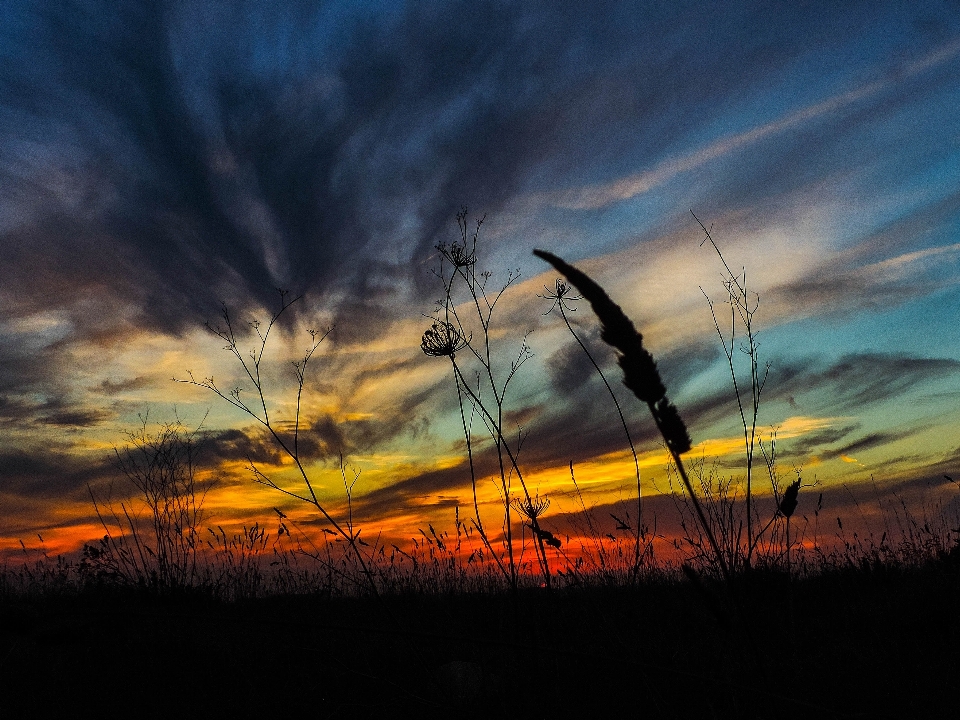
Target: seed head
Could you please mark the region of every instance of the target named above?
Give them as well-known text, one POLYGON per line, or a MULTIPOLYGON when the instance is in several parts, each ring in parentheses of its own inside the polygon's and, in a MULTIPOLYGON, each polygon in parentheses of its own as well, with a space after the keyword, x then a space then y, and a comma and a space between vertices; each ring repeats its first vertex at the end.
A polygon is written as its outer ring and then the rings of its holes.
POLYGON ((641 334, 618 305, 614 303, 602 288, 584 273, 551 253, 534 249, 534 254, 548 262, 568 279, 590 304, 601 323, 601 338, 618 351, 618 362, 624 373, 623 382, 639 400, 647 403, 668 446, 673 452, 680 454, 690 450, 691 442, 685 426, 676 408, 666 399, 666 390, 652 355, 643 347, 641 334))
POLYGON ((448 356, 453 358, 458 351, 467 345, 467 340, 455 326, 445 321, 437 320, 422 334, 421 349, 427 356, 438 357, 448 356))
POLYGON ((792 516, 798 504, 798 495, 802 480, 798 479, 789 485, 781 499, 778 510, 781 515, 788 518, 792 516))
POLYGON ((461 243, 453 242, 449 247, 446 253, 448 258, 456 268, 464 268, 476 264, 477 260, 476 253, 468 250, 465 242, 461 243))
POLYGON ((556 278, 554 290, 544 285, 544 294, 538 296, 544 299, 552 301, 552 305, 544 314, 548 314, 552 311, 554 307, 559 307, 562 312, 567 310, 574 311, 577 309, 571 304, 574 301, 583 299, 582 296, 575 295, 572 287, 561 277, 556 278))
POLYGON ((534 254, 548 262, 567 278, 590 304, 601 323, 601 339, 619 352, 619 363, 624 372, 624 383, 642 402, 655 403, 665 396, 666 392, 652 356, 643 348, 641 335, 619 306, 613 302, 602 288, 584 273, 551 253, 534 249, 534 254))
POLYGON ((512 503, 517 511, 532 521, 538 519, 549 507, 550 501, 547 497, 541 498, 537 495, 531 498, 516 498, 512 503))
POLYGON ((678 455, 689 451, 691 447, 691 441, 685 425, 676 408, 665 396, 652 408, 661 432, 669 448, 678 455))

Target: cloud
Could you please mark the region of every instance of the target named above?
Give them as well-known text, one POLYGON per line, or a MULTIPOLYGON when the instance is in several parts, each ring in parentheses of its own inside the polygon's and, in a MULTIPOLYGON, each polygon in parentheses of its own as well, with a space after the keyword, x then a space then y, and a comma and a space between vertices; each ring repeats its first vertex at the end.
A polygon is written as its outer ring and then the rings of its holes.
POLYGON ((38 420, 42 423, 51 425, 71 427, 92 427, 112 418, 113 414, 102 410, 84 409, 66 410, 43 415, 38 420))
MULTIPOLYGON (((865 102, 882 98, 891 88, 913 80, 921 74, 949 64, 960 54, 960 40, 953 38, 920 57, 900 64, 886 73, 884 77, 815 101, 786 113, 777 118, 742 131, 725 135, 699 148, 661 161, 652 168, 620 178, 611 182, 543 194, 538 200, 567 208, 581 210, 597 209, 645 194, 682 174, 693 172, 712 162, 746 150, 752 145, 811 125, 818 126, 818 121, 830 116, 849 114, 865 102)), ((836 125, 845 130, 846 124, 841 119, 836 125)), ((793 163, 777 162, 780 168, 793 163)), ((768 152, 768 162, 774 158, 768 152)), ((883 111, 890 112, 890 107, 884 107, 883 111)), ((785 147, 789 151, 789 141, 785 147)))
MULTIPOLYGON (((834 458, 839 458, 846 462, 857 462, 856 457, 862 451, 880 447, 916 435, 919 431, 911 429, 906 431, 896 432, 882 432, 872 433, 857 440, 837 448, 825 449, 816 453, 818 459, 822 461, 834 458)), ((890 460, 891 465, 894 460, 890 460)))
MULTIPOLYGON (((697 128, 691 120, 723 98, 743 97, 816 44, 829 47, 848 39, 817 12, 791 11, 791 32, 774 32, 768 11, 745 4, 728 14, 693 4, 640 13, 617 7, 548 9, 538 4, 510 9, 488 3, 427 4, 390 13, 344 8, 335 11, 303 1, 241 8, 225 3, 154 3, 149 8, 103 2, 61 4, 55 13, 39 2, 23 3, 7 30, 0 158, 7 192, 3 200, 8 221, 1 231, 9 258, 18 270, 8 291, 22 298, 70 298, 86 292, 96 306, 108 293, 118 305, 74 314, 81 328, 99 316, 115 323, 122 306, 168 332, 178 332, 219 302, 269 304, 272 285, 325 293, 342 288, 354 331, 360 332, 397 301, 397 288, 411 280, 424 289, 415 267, 448 226, 452 213, 464 200, 493 213, 522 189, 557 171, 621 154, 636 161, 635 128, 643 126, 647 156, 654 157, 697 128), (681 50, 729 25, 734 16, 750 30, 740 37, 735 64, 710 42, 689 55, 681 50), (394 286, 385 297, 370 289, 394 286)), ((710 146, 709 156, 852 102, 842 94, 710 146)), ((899 69, 901 81, 948 61, 955 46, 943 45, 899 69)), ((831 13, 847 24, 857 13, 834 8, 831 13)), ((873 94, 876 83, 853 93, 873 94)))
POLYGON ((945 378, 960 372, 960 361, 949 358, 927 358, 885 353, 850 353, 840 358, 825 368, 791 368, 788 377, 778 378, 776 390, 779 394, 798 394, 805 389, 815 388, 829 398, 829 405, 839 412, 855 410, 883 402, 892 402, 923 383, 933 380, 945 378))
POLYGON ((117 467, 105 454, 98 462, 90 458, 64 452, 56 448, 45 448, 33 451, 10 450, 0 453, 0 465, 3 469, 4 484, 3 492, 9 495, 36 498, 68 500, 82 498, 86 492, 87 485, 99 483, 117 475, 117 467))
POLYGON ((960 243, 938 245, 903 252, 904 238, 915 238, 918 231, 947 222, 960 211, 960 193, 953 193, 941 200, 925 204, 917 211, 905 214, 889 227, 865 237, 851 249, 838 254, 803 276, 771 288, 775 313, 816 314, 825 317, 851 316, 866 309, 882 310, 956 284, 957 279, 956 262, 960 255, 960 243))
POLYGON ((64 427, 83 428, 96 426, 115 418, 115 413, 108 409, 88 407, 81 403, 63 397, 31 402, 14 397, 0 396, 0 422, 16 426, 20 429, 34 423, 64 427))
POLYGON ((258 465, 280 466, 285 459, 282 450, 263 428, 247 429, 234 429, 206 432, 202 437, 202 449, 212 466, 216 466, 218 461, 235 462, 239 461, 252 462, 258 465))
MULTIPOLYGON (((0 152, 7 184, 5 246, 15 268, 35 267, 30 277, 12 276, 21 297, 68 297, 51 291, 57 285, 70 287, 70 295, 111 293, 166 330, 174 332, 225 297, 234 305, 253 298, 266 305, 274 284, 314 291, 344 282, 356 328, 358 303, 380 302, 368 292, 429 246, 463 198, 475 198, 491 210, 504 201, 525 166, 536 159, 540 90, 503 98, 519 69, 514 56, 529 53, 523 41, 506 41, 519 17, 486 9, 451 8, 477 20, 477 28, 447 22, 448 12, 409 12, 409 18, 345 13, 333 25, 313 3, 240 11, 225 4, 156 4, 147 8, 104 4, 68 3, 53 13, 29 3, 23 13, 32 30, 29 43, 13 37, 4 70, 14 91, 3 96, 5 143, 0 152)), ((94 315, 76 318, 87 325, 94 315)))
POLYGON ((91 388, 91 390, 110 396, 143 389, 150 385, 150 379, 144 376, 137 376, 137 377, 119 380, 104 379, 97 385, 91 388))
POLYGON ((799 456, 818 455, 824 446, 839 442, 857 430, 859 426, 855 424, 838 424, 802 436, 791 443, 789 449, 790 455, 799 456))
POLYGON ((367 518, 371 521, 384 521, 388 523, 391 519, 411 515, 426 506, 451 508, 457 504, 456 498, 462 491, 468 491, 470 480, 469 469, 465 460, 450 467, 417 471, 387 487, 365 492, 356 499, 356 510, 359 517, 367 518))
MULTIPOLYGON (((596 371, 590 359, 582 349, 573 343, 562 346, 547 358, 546 363, 553 388, 559 393, 566 395, 574 394, 590 381, 591 377, 596 371)), ((591 346, 596 346, 599 341, 599 325, 588 334, 592 337, 581 337, 582 341, 589 342, 591 346)))

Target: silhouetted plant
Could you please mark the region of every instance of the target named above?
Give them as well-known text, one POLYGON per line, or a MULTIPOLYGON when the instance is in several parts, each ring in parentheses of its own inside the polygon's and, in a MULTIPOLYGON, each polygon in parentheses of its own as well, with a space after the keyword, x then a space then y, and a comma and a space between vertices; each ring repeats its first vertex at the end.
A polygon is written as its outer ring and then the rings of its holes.
MULTIPOLYGON (((718 543, 732 572, 736 574, 745 569, 743 537, 743 486, 739 478, 722 474, 718 460, 709 463, 702 455, 689 463, 687 469, 718 543)), ((788 547, 796 545, 801 538, 786 533, 786 518, 780 511, 782 480, 774 469, 774 477, 771 481, 774 500, 773 511, 770 517, 754 537, 754 567, 777 568, 784 561, 788 547)), ((669 493, 679 516, 682 536, 674 540, 674 547, 687 554, 687 561, 695 567, 713 562, 711 549, 684 491, 678 493, 674 491, 674 471, 668 467, 669 493)))
POLYGON ((74 593, 84 578, 78 571, 78 565, 59 555, 51 558, 41 534, 37 532, 36 536, 40 543, 39 547, 28 547, 21 538, 19 541, 20 549, 12 567, 10 563, 13 558, 9 556, 4 557, 0 570, 0 601, 16 598, 33 597, 45 597, 74 593))
POLYGON ((566 550, 560 550, 567 567, 556 572, 573 584, 580 586, 598 585, 615 587, 640 584, 644 578, 649 579, 671 570, 667 563, 655 568, 653 540, 657 537, 655 521, 652 529, 644 527, 644 542, 641 556, 637 558, 637 538, 629 508, 617 513, 607 513, 615 524, 613 532, 606 532, 596 517, 596 508, 588 507, 575 475, 574 464, 569 462, 571 482, 579 509, 567 515, 566 519, 574 537, 567 536, 566 550), (578 552, 571 552, 570 548, 574 541, 579 548, 578 552))
POLYGON ((637 398, 646 403, 670 454, 674 465, 684 485, 722 576, 729 582, 731 578, 729 566, 713 533, 713 529, 693 488, 680 456, 691 448, 691 441, 680 415, 669 399, 653 358, 643 346, 641 335, 619 307, 609 297, 599 285, 582 272, 551 253, 534 249, 534 254, 549 263, 569 280, 590 304, 601 323, 601 338, 618 351, 618 362, 624 374, 623 382, 637 398))
POLYGON ((348 519, 337 521, 321 502, 304 464, 300 449, 301 413, 306 371, 317 350, 330 331, 308 330, 311 341, 302 358, 292 363, 297 381, 295 412, 292 422, 282 423, 271 417, 261 373, 261 366, 270 333, 286 310, 301 298, 288 299, 288 291, 279 290, 280 307, 265 326, 258 320, 248 322, 256 336, 253 349, 246 355, 239 349, 241 340, 227 307, 223 307, 221 313, 222 322, 216 325, 207 324, 207 328, 227 344, 223 348, 236 358, 253 388, 253 401, 245 401, 242 396, 243 388, 239 386, 226 391, 216 384, 213 377, 198 379, 189 371, 187 380, 173 378, 178 382, 196 386, 212 392, 253 419, 266 430, 277 446, 293 463, 300 477, 304 490, 296 492, 278 484, 250 460, 250 465, 255 481, 313 507, 331 526, 335 534, 347 542, 372 594, 379 595, 377 585, 361 546, 360 533, 353 525, 348 492, 348 519), (284 426, 292 426, 292 433, 281 431, 284 426))
MULTIPOLYGON (((760 399, 769 371, 769 363, 761 366, 754 317, 759 305, 759 296, 747 291, 745 270, 738 275, 733 272, 708 229, 697 219, 705 234, 704 243, 709 240, 723 267, 723 286, 727 294, 726 304, 730 312, 729 333, 722 331, 717 306, 702 288, 726 358, 743 433, 746 471, 742 487, 740 478, 721 478, 716 467, 698 460, 687 468, 694 475, 693 490, 699 494, 704 513, 731 572, 735 574, 761 561, 767 568, 783 561, 787 550, 784 517, 778 510, 783 480, 777 468, 775 427, 765 442, 758 430, 760 399), (768 516, 763 519, 756 497, 756 452, 760 449, 774 500, 768 516), (743 356, 747 369, 741 369, 737 356, 743 356), (743 374, 749 374, 749 384, 742 379, 743 374)), ((676 546, 690 551, 690 562, 712 562, 714 553, 704 532, 700 529, 701 521, 686 491, 673 496, 686 536, 676 546)))
POLYGON ((550 587, 551 579, 548 560, 544 545, 546 544, 556 549, 561 549, 562 543, 552 533, 542 528, 539 523, 539 519, 549 507, 550 501, 547 497, 541 498, 538 493, 534 498, 514 498, 513 503, 514 507, 520 515, 527 518, 529 522, 527 525, 533 534, 538 548, 546 585, 550 587))
MULTIPOLYGON (((472 488, 475 526, 490 556, 515 588, 519 579, 514 547, 512 514, 518 501, 529 507, 532 499, 517 461, 523 437, 520 429, 515 446, 509 441, 503 425, 508 387, 519 369, 532 354, 524 336, 519 352, 507 367, 501 368, 495 356, 492 337, 495 309, 504 293, 519 277, 519 270, 509 272, 506 280, 496 291, 487 287, 492 275, 489 271, 477 272, 477 246, 483 219, 479 219, 473 232, 468 229, 467 212, 464 208, 456 215, 460 238, 452 243, 441 243, 437 247, 441 265, 434 272, 442 283, 443 295, 437 304, 432 325, 422 334, 421 349, 428 356, 449 358, 453 372, 463 432, 466 443, 472 488), (473 449, 473 420, 479 417, 493 441, 498 465, 498 484, 503 510, 504 551, 500 552, 493 545, 482 520, 477 494, 477 473, 473 449), (519 484, 521 493, 516 493, 513 486, 514 477, 519 484), (467 356, 468 364, 459 358, 461 354, 467 356)), ((541 571, 548 585, 550 576, 542 541, 534 544, 541 571)), ((543 532, 537 517, 528 518, 536 538, 543 532)))
MULTIPOLYGON (((742 565, 742 529, 740 486, 733 477, 720 475, 717 461, 708 464, 704 456, 693 458, 687 468, 693 489, 697 496, 722 554, 732 573, 736 573, 742 565)), ((714 553, 684 486, 679 492, 674 492, 674 476, 679 477, 672 466, 668 466, 669 494, 678 514, 682 536, 674 539, 674 547, 687 555, 686 563, 692 568, 716 566, 714 553)))
POLYGON ((716 252, 724 268, 723 284, 727 294, 726 303, 730 311, 729 328, 727 335, 721 328, 714 303, 706 292, 700 288, 709 306, 717 334, 720 339, 728 365, 744 436, 744 447, 746 466, 745 512, 746 516, 746 547, 743 559, 745 567, 749 570, 755 548, 753 497, 753 475, 755 452, 759 438, 757 429, 761 394, 768 376, 770 367, 768 362, 761 369, 758 340, 753 321, 760 304, 759 294, 748 292, 746 268, 735 274, 726 262, 709 229, 693 214, 705 235, 701 245, 708 241, 716 252), (749 389, 745 389, 738 373, 734 358, 737 350, 747 359, 749 379, 749 389), (741 330, 744 342, 738 343, 741 330))
POLYGON ((99 542, 83 548, 86 567, 102 578, 122 581, 164 590, 189 587, 195 584, 200 574, 198 536, 203 515, 202 506, 207 488, 199 489, 196 474, 197 430, 188 433, 179 421, 160 424, 155 432, 149 431, 148 416, 143 415, 139 429, 125 433, 128 441, 125 447, 114 449, 119 468, 136 492, 134 499, 141 507, 120 502, 120 512, 116 511, 110 499, 101 507, 92 489, 88 488, 96 512, 106 534, 99 542))

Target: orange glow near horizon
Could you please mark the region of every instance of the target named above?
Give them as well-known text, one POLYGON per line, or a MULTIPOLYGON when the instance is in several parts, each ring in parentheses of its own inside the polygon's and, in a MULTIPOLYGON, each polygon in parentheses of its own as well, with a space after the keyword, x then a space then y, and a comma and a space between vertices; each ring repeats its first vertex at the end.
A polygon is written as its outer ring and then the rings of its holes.
MULTIPOLYGON (((381 536, 395 542, 419 536, 418 531, 431 523, 442 528, 453 523, 452 505, 460 505, 462 521, 472 514, 473 500, 465 458, 454 455, 439 456, 427 465, 411 464, 413 457, 401 454, 361 456, 354 459, 361 470, 362 483, 354 489, 355 512, 362 509, 364 492, 391 485, 391 480, 426 470, 446 469, 464 465, 463 483, 440 498, 410 499, 410 508, 373 520, 366 516, 359 524, 366 530, 364 537, 381 536)), ((280 508, 304 532, 318 522, 325 524, 315 508, 261 484, 253 483, 247 462, 231 460, 201 474, 198 479, 206 489, 203 498, 203 524, 222 527, 230 534, 258 522, 271 528, 276 519, 272 508, 280 508)), ((636 502, 636 466, 629 450, 608 453, 574 465, 575 487, 569 464, 533 469, 523 474, 529 494, 550 498, 554 505, 543 518, 577 511, 581 502, 590 507, 612 506, 625 502, 636 502)), ((67 524, 43 531, 43 547, 51 554, 77 552, 84 544, 104 536, 104 527, 89 522, 72 525, 67 524)), ((307 468, 324 507, 336 518, 346 518, 347 510, 340 467, 313 465, 307 468)), ((662 447, 638 454, 644 498, 670 493, 666 472, 670 457, 662 447)), ((501 524, 503 509, 499 476, 491 476, 477 479, 477 501, 485 523, 501 524)), ((742 437, 712 438, 698 443, 686 458, 734 458, 743 452, 742 437)), ((793 416, 778 425, 777 438, 784 440, 821 430, 843 419, 793 416)), ((288 457, 277 468, 265 468, 279 484, 300 495, 307 494, 302 478, 288 457)), ((92 504, 61 505, 56 515, 65 523, 74 518, 93 515, 92 504)), ((7 554, 20 548, 20 537, 0 538, 0 550, 7 554)), ((126 506, 141 515, 147 512, 141 501, 135 499, 126 506)), ((110 521, 109 497, 99 498, 103 515, 110 521)), ((516 476, 511 480, 511 495, 523 495, 516 476)), ((321 528, 307 533, 313 540, 322 536, 321 528)), ((757 488, 758 497, 770 493, 769 488, 757 488)), ((34 544, 23 538, 27 547, 34 544)), ((119 503, 113 505, 119 514, 119 503)))

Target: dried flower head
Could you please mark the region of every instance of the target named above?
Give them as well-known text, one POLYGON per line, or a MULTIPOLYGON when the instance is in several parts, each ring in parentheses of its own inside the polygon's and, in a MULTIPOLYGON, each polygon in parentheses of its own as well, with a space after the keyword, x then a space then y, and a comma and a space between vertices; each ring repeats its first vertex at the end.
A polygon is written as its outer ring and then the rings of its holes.
POLYGON ((544 289, 544 294, 538 296, 544 299, 552 301, 552 305, 543 315, 549 314, 555 307, 559 307, 562 311, 567 310, 575 312, 577 309, 568 303, 583 299, 582 296, 574 294, 574 288, 566 282, 562 277, 558 277, 555 282, 555 288, 551 290, 545 284, 544 289))
POLYGON ((448 356, 453 358, 458 351, 467 345, 467 340, 455 326, 445 321, 437 320, 422 334, 421 349, 427 356, 440 357, 448 356))
POLYGON ((452 242, 445 253, 447 257, 456 268, 462 268, 474 265, 477 261, 477 256, 475 252, 468 250, 466 243, 452 242))
POLYGON ((561 542, 550 532, 540 527, 538 519, 550 506, 549 498, 540 498, 538 494, 533 497, 515 498, 512 502, 513 507, 522 515, 530 520, 528 526, 539 540, 555 548, 561 548, 561 542))
POLYGON ((533 497, 515 498, 512 503, 517 511, 532 521, 536 520, 549 508, 550 500, 545 497, 541 499, 538 494, 533 497))

